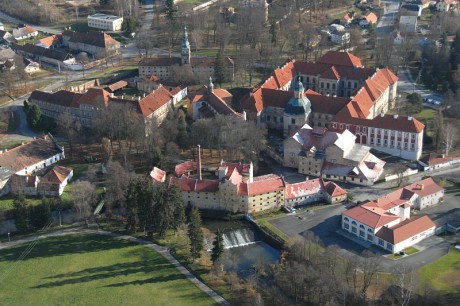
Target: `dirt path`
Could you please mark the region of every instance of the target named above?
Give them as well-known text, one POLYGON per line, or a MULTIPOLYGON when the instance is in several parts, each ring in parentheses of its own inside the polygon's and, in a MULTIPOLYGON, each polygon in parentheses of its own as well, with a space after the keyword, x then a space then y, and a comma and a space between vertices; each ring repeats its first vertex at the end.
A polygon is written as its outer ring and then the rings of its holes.
POLYGON ((146 240, 137 238, 127 235, 123 235, 111 232, 100 230, 96 230, 80 228, 72 229, 58 231, 41 235, 4 243, 0 243, 0 250, 10 247, 51 237, 55 237, 74 234, 97 234, 129 241, 142 244, 151 249, 159 253, 190 281, 205 293, 215 300, 219 305, 230 305, 225 299, 199 280, 189 271, 183 266, 170 254, 169 249, 146 240))

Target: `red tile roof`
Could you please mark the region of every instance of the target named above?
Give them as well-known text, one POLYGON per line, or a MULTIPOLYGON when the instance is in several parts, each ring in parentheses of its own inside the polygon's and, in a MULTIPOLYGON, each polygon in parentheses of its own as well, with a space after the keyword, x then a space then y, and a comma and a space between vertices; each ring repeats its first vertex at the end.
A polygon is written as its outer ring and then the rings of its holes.
POLYGON ((252 183, 248 182, 242 183, 238 186, 238 194, 244 196, 252 196, 272 192, 283 190, 285 186, 284 180, 280 176, 272 174, 256 177, 255 176, 252 183))
POLYGON ((416 133, 420 133, 424 130, 425 125, 416 119, 412 117, 403 116, 387 115, 383 116, 379 115, 373 119, 368 119, 357 117, 352 117, 341 112, 330 121, 334 122, 346 124, 352 124, 357 126, 361 126, 378 128, 390 130, 396 130, 404 132, 416 133))
POLYGON ((117 90, 125 87, 129 85, 128 84, 126 81, 122 80, 119 81, 114 83, 106 87, 112 92, 113 92, 117 90))
POLYGON ((423 161, 429 166, 437 165, 439 164, 443 164, 451 161, 460 159, 460 157, 445 157, 445 155, 443 154, 431 153, 428 158, 428 159, 423 161))
POLYGON ((328 51, 327 53, 320 58, 317 62, 320 63, 332 65, 338 65, 354 67, 361 67, 363 66, 361 60, 357 57, 352 54, 347 52, 335 51, 328 51))
POLYGON ((430 178, 425 179, 409 185, 403 188, 420 196, 421 197, 426 197, 426 196, 434 194, 443 190, 444 190, 444 188, 440 186, 430 177, 430 178))
POLYGON ((197 162, 192 160, 181 163, 175 166, 175 172, 177 176, 181 176, 189 172, 196 171, 197 171, 197 162))
POLYGON ((161 86, 155 90, 151 93, 142 98, 138 103, 140 109, 143 116, 147 117, 166 104, 171 101, 173 97, 169 91, 165 87, 161 86))
POLYGON ((91 88, 87 90, 87 92, 82 95, 78 101, 79 104, 85 104, 92 105, 98 107, 102 106, 103 104, 106 108, 108 105, 109 99, 110 95, 111 94, 103 89, 91 88))
POLYGON ((335 183, 330 181, 330 182, 324 182, 325 190, 331 197, 335 197, 345 195, 347 194, 347 192, 335 183))
POLYGON ((61 166, 55 166, 49 171, 41 178, 40 183, 49 184, 59 184, 59 185, 63 183, 65 179, 67 179, 73 170, 72 169, 61 166))
POLYGON ((380 208, 372 208, 370 209, 363 206, 358 206, 344 212, 343 215, 347 216, 361 223, 373 228, 378 228, 386 225, 393 221, 394 221, 400 218, 395 215, 386 212, 380 208))
POLYGON ((330 67, 330 68, 325 71, 325 72, 321 74, 321 78, 327 79, 338 80, 340 79, 340 75, 336 68, 333 66, 330 67))
POLYGON ((186 176, 182 176, 181 178, 177 178, 171 177, 170 183, 173 183, 178 185, 181 190, 181 191, 204 192, 214 192, 218 191, 219 187, 219 181, 217 180, 204 180, 192 179, 186 176))
POLYGON ((156 167, 155 166, 151 172, 150 171, 150 176, 154 181, 159 182, 164 182, 166 177, 166 171, 164 171, 156 167))
POLYGON ((427 216, 415 216, 400 223, 390 228, 382 227, 375 235, 383 240, 384 240, 389 242, 394 245, 404 241, 413 237, 427 230, 435 228, 435 225, 431 219, 427 216))
POLYGON ((39 42, 45 45, 50 47, 51 46, 60 43, 62 40, 62 34, 56 34, 58 35, 53 35, 40 39, 39 42))
POLYGON ((317 194, 322 192, 323 190, 323 185, 321 179, 316 179, 308 180, 298 183, 290 184, 286 184, 286 189, 285 198, 289 200, 289 199, 293 199, 304 196, 317 194))
POLYGON ((375 13, 371 12, 364 17, 368 23, 373 24, 377 23, 378 19, 377 15, 375 13))

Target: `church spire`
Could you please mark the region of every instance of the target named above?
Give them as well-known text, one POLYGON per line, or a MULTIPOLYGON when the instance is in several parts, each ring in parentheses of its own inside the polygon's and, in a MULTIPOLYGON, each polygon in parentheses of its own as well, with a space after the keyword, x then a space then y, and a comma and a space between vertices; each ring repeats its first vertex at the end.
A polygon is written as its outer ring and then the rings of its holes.
POLYGON ((181 47, 181 62, 183 65, 188 64, 190 64, 190 44, 188 40, 187 28, 188 27, 184 26, 184 30, 183 35, 181 47))
POLYGON ((299 99, 304 96, 304 91, 303 82, 302 84, 300 73, 299 73, 295 79, 294 88, 294 96, 298 99, 299 99))

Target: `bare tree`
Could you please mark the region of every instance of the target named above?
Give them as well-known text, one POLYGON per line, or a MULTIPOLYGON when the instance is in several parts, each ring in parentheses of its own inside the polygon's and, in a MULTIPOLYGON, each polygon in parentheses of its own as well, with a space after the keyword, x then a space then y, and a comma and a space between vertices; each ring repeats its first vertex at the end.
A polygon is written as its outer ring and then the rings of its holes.
POLYGON ((362 270, 362 274, 363 278, 362 283, 362 287, 360 291, 363 298, 366 298, 367 292, 378 272, 380 268, 381 263, 381 259, 379 255, 373 253, 367 250, 365 250, 360 257, 360 261, 359 265, 362 270))
POLYGON ((80 219, 86 218, 90 216, 92 208, 96 203, 97 199, 97 195, 96 190, 94 185, 87 181, 78 181, 73 184, 71 191, 72 202, 77 214, 80 219))
POLYGON ((454 149, 458 140, 458 132, 457 128, 452 124, 454 123, 447 123, 445 125, 442 142, 444 148, 444 152, 445 156, 448 156, 451 150, 454 149))

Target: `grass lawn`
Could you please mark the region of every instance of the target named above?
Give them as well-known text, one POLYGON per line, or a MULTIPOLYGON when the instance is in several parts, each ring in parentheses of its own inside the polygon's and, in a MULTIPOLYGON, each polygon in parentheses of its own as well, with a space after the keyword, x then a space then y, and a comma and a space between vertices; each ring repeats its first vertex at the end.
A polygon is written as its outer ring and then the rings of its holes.
MULTIPOLYGON (((0 198, 0 210, 9 210, 14 208, 13 202, 14 202, 15 197, 14 197, 11 195, 7 195, 0 198)), ((30 197, 26 197, 27 201, 28 204, 32 206, 38 205, 41 204, 42 200, 41 198, 30 197)))
POLYGON ((455 249, 454 247, 451 247, 449 253, 436 261, 421 268, 420 270, 421 278, 432 285, 434 289, 443 293, 449 293, 460 294, 460 251, 455 249))
POLYGON ((432 137, 434 126, 434 121, 437 115, 437 111, 433 109, 425 107, 424 107, 422 111, 414 116, 415 118, 419 120, 426 125, 427 130, 427 134, 432 137))
POLYGON ((96 235, 71 235, 41 240, 24 260, 15 262, 28 245, 23 245, 0 251, 0 273, 3 277, 0 298, 2 305, 216 305, 213 300, 191 283, 159 254, 142 245, 113 238, 96 235))

